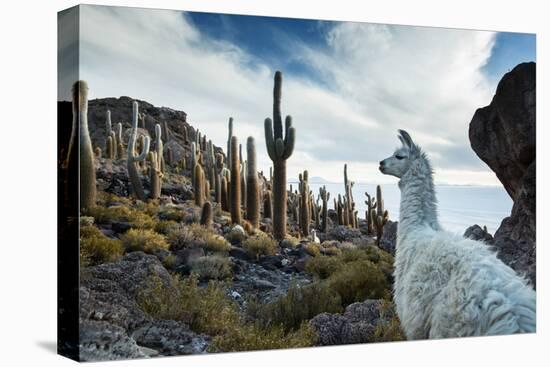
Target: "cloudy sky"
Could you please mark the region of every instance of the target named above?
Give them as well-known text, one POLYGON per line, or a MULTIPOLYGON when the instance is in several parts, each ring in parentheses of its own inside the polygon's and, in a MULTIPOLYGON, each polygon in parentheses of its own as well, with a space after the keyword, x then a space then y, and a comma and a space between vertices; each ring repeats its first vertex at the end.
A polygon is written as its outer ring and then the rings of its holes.
MULTIPOLYGON (((158 105, 186 111, 189 122, 207 135, 216 145, 225 146, 227 137, 227 121, 230 115, 235 119, 234 133, 243 143, 250 134, 258 141, 259 169, 267 170, 271 163, 266 153, 263 129, 263 120, 271 115, 274 70, 283 71, 283 114, 292 114, 297 137, 296 150, 288 162, 289 177, 297 177, 299 170, 308 169, 311 176, 320 176, 334 182, 342 181, 343 164, 348 162, 350 175, 356 182, 396 182, 391 178, 378 173, 377 162, 391 154, 398 143, 395 132, 399 128, 406 129, 428 153, 434 163, 437 183, 498 185, 496 177, 477 157, 469 146, 468 125, 476 108, 489 104, 502 75, 522 61, 535 61, 535 35, 420 27, 227 15, 112 7, 80 6, 80 78, 89 82, 91 98, 130 96, 158 105)), ((74 40, 60 39, 60 47, 75 46, 74 40)), ((59 99, 68 99, 64 92, 60 91, 59 99)))

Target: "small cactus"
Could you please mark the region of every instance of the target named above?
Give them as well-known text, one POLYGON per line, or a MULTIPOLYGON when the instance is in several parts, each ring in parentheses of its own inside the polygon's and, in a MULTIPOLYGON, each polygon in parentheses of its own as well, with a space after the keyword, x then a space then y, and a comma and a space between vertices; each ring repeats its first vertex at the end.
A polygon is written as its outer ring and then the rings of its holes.
POLYGON ((202 209, 200 223, 202 225, 209 227, 212 225, 213 220, 213 216, 212 205, 210 201, 206 201, 203 206, 202 209))
POLYGON ((146 196, 137 169, 136 163, 144 161, 149 151, 150 140, 148 136, 143 138, 143 145, 139 155, 135 155, 138 124, 138 112, 139 106, 137 101, 133 101, 133 110, 132 127, 127 150, 127 166, 129 178, 135 194, 139 200, 146 201, 146 196))
POLYGON ((96 147, 94 151, 95 155, 97 158, 101 158, 102 156, 102 151, 100 147, 96 147))
POLYGON ((162 175, 160 164, 160 160, 156 151, 150 151, 148 154, 147 159, 150 165, 149 171, 150 181, 150 199, 159 199, 161 192, 161 182, 163 174, 162 175))

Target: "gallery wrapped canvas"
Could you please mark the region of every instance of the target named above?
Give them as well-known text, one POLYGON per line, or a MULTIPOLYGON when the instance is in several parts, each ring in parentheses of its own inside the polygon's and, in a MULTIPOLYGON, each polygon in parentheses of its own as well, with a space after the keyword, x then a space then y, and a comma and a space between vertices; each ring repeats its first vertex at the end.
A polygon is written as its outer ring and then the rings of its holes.
POLYGON ((413 340, 534 333, 536 329, 536 143, 535 35, 500 32, 190 12, 185 11, 82 5, 58 13, 58 353, 79 361, 92 361, 413 340))

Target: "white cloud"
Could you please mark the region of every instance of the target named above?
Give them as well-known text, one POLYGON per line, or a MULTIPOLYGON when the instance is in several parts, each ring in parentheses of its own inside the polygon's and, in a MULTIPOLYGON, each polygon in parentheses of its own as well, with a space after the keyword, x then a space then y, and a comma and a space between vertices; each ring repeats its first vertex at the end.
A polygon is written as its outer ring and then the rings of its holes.
MULTIPOLYGON (((290 54, 311 66, 321 77, 321 83, 284 72, 282 113, 292 114, 297 133, 296 151, 289 161, 289 177, 296 177, 300 170, 309 169, 311 176, 322 176, 332 180, 341 180, 343 163, 348 161, 353 179, 357 181, 388 181, 376 170, 377 162, 390 154, 397 144, 396 128, 406 128, 431 155, 438 173, 437 180, 454 183, 497 183, 494 177, 470 149, 467 134, 468 124, 476 108, 488 104, 493 92, 480 70, 489 57, 494 40, 494 33, 349 23, 342 23, 330 29, 326 36, 326 48, 313 48, 296 40, 285 43, 290 54)), ((235 117, 235 132, 242 143, 249 134, 258 140, 259 168, 268 171, 270 162, 265 151, 263 119, 271 115, 274 70, 237 45, 210 39, 199 32, 187 18, 177 11, 108 7, 83 6, 81 13, 81 77, 89 81, 91 98, 126 95, 187 112, 190 123, 205 133, 218 145, 225 146, 227 137, 226 125, 229 116, 235 117)))

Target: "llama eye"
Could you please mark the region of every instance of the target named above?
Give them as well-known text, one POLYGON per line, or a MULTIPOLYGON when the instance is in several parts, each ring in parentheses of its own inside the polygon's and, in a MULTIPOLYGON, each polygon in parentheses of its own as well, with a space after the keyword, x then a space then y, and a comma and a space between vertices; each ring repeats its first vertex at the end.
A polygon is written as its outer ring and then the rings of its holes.
POLYGON ((396 155, 398 156, 394 156, 399 160, 401 160, 405 158, 406 157, 402 156, 396 155))

